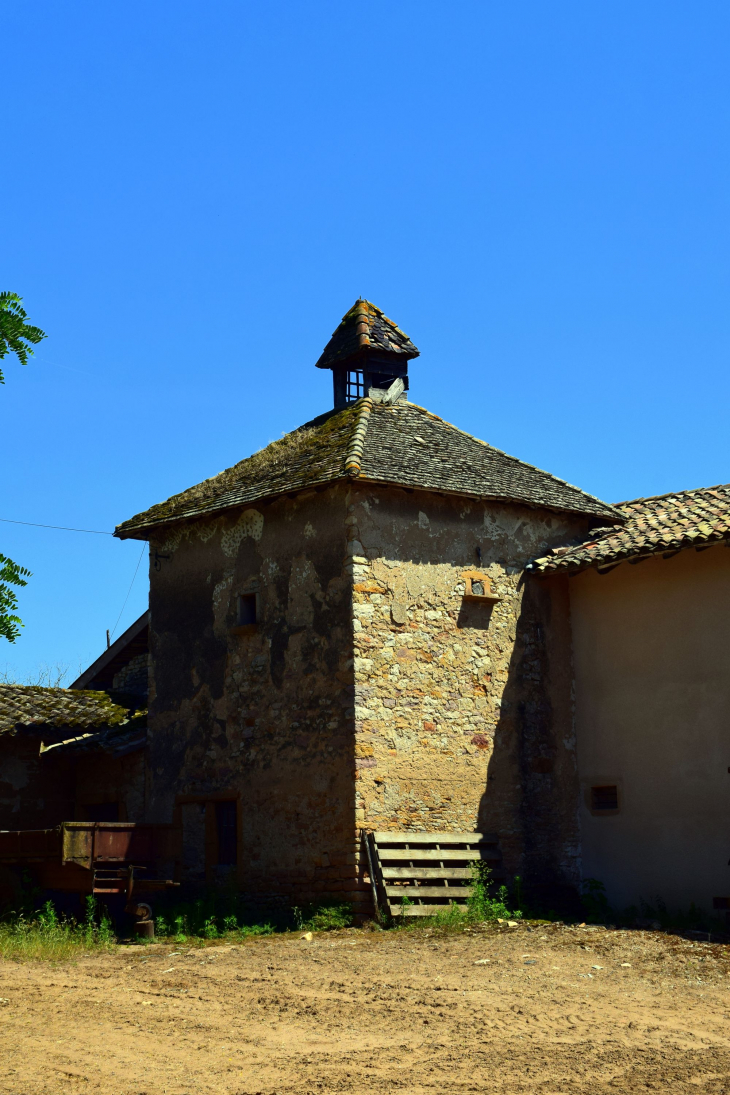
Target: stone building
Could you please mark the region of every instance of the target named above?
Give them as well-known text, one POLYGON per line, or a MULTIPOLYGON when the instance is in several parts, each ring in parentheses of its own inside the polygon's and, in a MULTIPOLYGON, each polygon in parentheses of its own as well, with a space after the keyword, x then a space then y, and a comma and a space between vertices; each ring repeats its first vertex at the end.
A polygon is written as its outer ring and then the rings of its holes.
POLYGON ((626 520, 615 508, 460 431, 429 411, 407 401, 408 363, 419 354, 412 342, 372 304, 359 300, 339 325, 317 365, 332 370, 335 408, 228 470, 121 524, 116 535, 150 541, 150 687, 146 819, 182 823, 185 878, 210 880, 235 872, 242 890, 304 901, 327 895, 369 904, 360 858, 361 829, 497 831, 507 869, 524 875, 532 889, 576 887, 580 876, 575 740, 572 728, 572 677, 567 582, 526 581, 527 563, 558 545, 589 539, 593 528, 626 520))
POLYGON ((730 486, 713 487, 609 506, 543 471, 508 456, 409 401, 409 364, 419 353, 409 338, 369 302, 358 300, 336 330, 316 366, 333 371, 333 409, 224 472, 121 524, 116 535, 150 541, 150 609, 67 690, 0 687, 0 828, 48 827, 68 818, 176 822, 182 827, 182 881, 234 884, 245 893, 297 903, 334 897, 370 914, 371 896, 361 852, 363 832, 497 833, 507 876, 522 875, 526 894, 553 907, 569 904, 584 879, 598 878, 617 908, 662 896, 669 904, 730 910, 729 870, 730 486))

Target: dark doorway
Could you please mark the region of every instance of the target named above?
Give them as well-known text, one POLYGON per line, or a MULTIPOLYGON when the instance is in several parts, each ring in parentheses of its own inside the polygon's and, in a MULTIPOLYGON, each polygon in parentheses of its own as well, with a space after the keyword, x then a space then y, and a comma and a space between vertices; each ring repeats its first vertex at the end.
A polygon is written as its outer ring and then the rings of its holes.
POLYGON ((217 865, 235 865, 237 861, 237 805, 235 801, 228 800, 215 803, 217 835, 217 865))

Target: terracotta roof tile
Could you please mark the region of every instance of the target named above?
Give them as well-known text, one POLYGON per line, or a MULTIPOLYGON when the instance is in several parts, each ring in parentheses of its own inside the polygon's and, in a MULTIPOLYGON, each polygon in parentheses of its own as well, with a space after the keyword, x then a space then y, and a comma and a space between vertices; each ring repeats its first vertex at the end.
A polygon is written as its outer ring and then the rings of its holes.
POLYGON ((403 400, 389 406, 366 398, 341 411, 322 416, 220 474, 153 507, 116 527, 116 536, 147 539, 155 528, 202 516, 211 516, 238 507, 350 476, 362 480, 513 502, 588 515, 621 523, 623 516, 611 507, 566 482, 517 459, 460 430, 425 409, 403 400))
POLYGON ((594 530, 589 541, 552 549, 549 554, 532 562, 528 568, 536 572, 576 571, 587 567, 605 565, 646 555, 730 539, 730 485, 726 484, 619 503, 616 507, 626 518, 625 526, 594 530))

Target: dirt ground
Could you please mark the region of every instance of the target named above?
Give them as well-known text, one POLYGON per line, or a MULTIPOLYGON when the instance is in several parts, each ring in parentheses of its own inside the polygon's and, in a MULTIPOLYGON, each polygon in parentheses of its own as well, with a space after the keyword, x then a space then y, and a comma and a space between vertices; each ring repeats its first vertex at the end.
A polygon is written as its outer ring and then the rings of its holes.
POLYGON ((0 967, 0 1092, 21 1095, 76 1092, 122 1095, 263 1095, 394 1092, 404 1095, 463 1092, 615 1095, 651 1091, 713 1095, 730 1092, 730 948, 649 932, 523 925, 448 935, 433 931, 346 931, 317 935, 309 942, 298 934, 254 939, 241 944, 179 949, 172 945, 133 946, 55 966, 6 962, 0 967))

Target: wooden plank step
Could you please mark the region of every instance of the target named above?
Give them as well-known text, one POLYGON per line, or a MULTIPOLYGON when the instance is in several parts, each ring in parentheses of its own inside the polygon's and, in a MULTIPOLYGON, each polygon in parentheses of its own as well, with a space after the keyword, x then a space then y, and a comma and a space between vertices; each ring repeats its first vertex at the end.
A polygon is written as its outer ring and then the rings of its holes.
MULTIPOLYGON (((441 914, 448 910, 449 905, 409 905, 404 907, 396 906, 391 906, 391 913, 395 916, 431 916, 441 914)), ((461 909, 466 909, 466 905, 460 902, 453 902, 461 909)))
POLYGON ((446 868, 436 867, 386 867, 382 869, 383 879, 454 879, 459 880, 472 878, 472 870, 467 867, 450 867, 446 868))
POLYGON ((501 859, 499 852, 491 850, 459 849, 391 849, 378 847, 378 854, 381 861, 401 861, 405 859, 416 861, 428 860, 445 862, 452 861, 469 861, 474 860, 495 861, 501 859))
POLYGON ((442 845, 455 844, 473 845, 478 844, 498 844, 498 836, 494 834, 470 833, 428 833, 416 832, 412 833, 377 831, 373 834, 377 844, 408 844, 412 845, 423 844, 438 844, 442 845))
POLYGON ((406 896, 410 898, 435 897, 442 897, 447 901, 454 900, 458 898, 467 899, 471 892, 470 887, 456 886, 385 886, 387 897, 401 897, 406 896))

